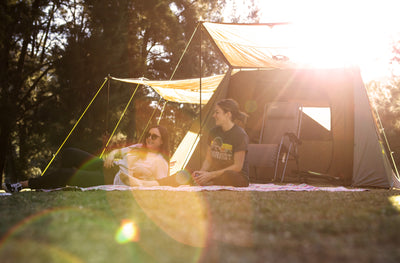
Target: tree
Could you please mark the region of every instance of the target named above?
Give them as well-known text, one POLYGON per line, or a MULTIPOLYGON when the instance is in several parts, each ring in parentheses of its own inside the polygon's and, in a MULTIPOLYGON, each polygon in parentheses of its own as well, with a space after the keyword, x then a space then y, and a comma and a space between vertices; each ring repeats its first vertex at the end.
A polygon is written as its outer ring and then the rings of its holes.
MULTIPOLYGON (((7 168, 9 173, 13 174, 17 173, 21 175, 23 168, 27 166, 30 154, 30 136, 36 137, 30 132, 40 125, 36 115, 38 109, 54 97, 53 89, 56 84, 53 78, 54 66, 60 55, 60 40, 58 34, 61 26, 56 21, 57 14, 62 8, 63 1, 37 0, 33 1, 2 1, 0 5, 1 24, 0 29, 0 58, 1 62, 0 79, 0 173, 2 177, 7 161, 7 168)), ((40 144, 40 138, 36 139, 40 144)))
MULTIPOLYGON (((366 85, 367 87, 371 101, 378 114, 379 120, 382 124, 384 130, 383 130, 390 145, 396 164, 400 165, 400 75, 392 74, 391 78, 385 81, 372 81, 366 85)), ((392 51, 393 57, 391 61, 393 68, 400 67, 400 41, 398 41, 393 44, 393 49, 392 51)))

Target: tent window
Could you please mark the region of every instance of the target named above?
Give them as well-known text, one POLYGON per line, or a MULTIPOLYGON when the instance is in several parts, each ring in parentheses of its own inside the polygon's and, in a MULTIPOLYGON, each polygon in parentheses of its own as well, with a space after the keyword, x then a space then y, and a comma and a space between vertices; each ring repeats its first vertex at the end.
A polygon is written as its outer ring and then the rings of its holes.
POLYGON ((331 130, 331 112, 329 107, 303 107, 303 113, 305 114, 316 122, 323 127, 329 131, 331 130))
POLYGON ((301 132, 301 138, 304 140, 330 140, 331 136, 331 111, 329 107, 303 107, 303 114, 301 132))

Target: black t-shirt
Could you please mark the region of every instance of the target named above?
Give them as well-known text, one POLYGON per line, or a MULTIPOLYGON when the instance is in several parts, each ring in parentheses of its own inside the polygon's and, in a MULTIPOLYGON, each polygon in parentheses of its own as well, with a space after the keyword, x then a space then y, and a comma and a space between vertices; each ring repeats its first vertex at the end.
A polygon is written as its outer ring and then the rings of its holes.
POLYGON ((210 146, 211 150, 212 161, 210 171, 220 170, 229 166, 233 164, 234 162, 233 156, 235 152, 241 151, 245 151, 246 155, 242 170, 245 175, 248 176, 247 152, 249 139, 247 134, 240 126, 234 125, 231 129, 225 132, 218 126, 212 129, 209 136, 208 141, 208 145, 210 146))

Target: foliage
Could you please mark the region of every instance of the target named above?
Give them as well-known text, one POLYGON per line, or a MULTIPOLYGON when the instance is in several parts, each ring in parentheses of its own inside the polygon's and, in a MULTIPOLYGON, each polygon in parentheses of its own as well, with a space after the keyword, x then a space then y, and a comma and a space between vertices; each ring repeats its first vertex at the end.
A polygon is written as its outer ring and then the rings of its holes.
POLYGON ((45 150, 49 143, 41 136, 45 129, 45 112, 51 113, 51 103, 54 103, 59 85, 54 77, 54 69, 56 61, 60 58, 62 43, 60 36, 62 25, 57 21, 57 17, 64 9, 64 1, 60 0, 54 1, 34 0, 36 1, 2 1, 0 5, 1 24, 0 29, 0 59, 1 63, 0 70, 0 174, 1 176, 7 163, 6 171, 12 176, 23 171, 28 172, 25 168, 35 166, 31 158, 40 157, 48 157, 50 153, 45 150), (36 146, 45 148, 41 150, 36 146))
MULTIPOLYGON (((366 85, 374 109, 376 108, 378 120, 382 125, 384 133, 383 140, 387 139, 395 160, 397 167, 399 167, 400 161, 400 117, 400 76, 393 74, 390 79, 381 81, 372 81, 366 85)), ((392 51, 393 57, 391 62, 394 69, 400 66, 400 41, 398 41, 393 44, 393 49, 392 51)))
POLYGON ((395 63, 400 64, 400 40, 396 41, 393 44, 392 52, 393 54, 392 62, 395 63))
POLYGON ((226 9, 230 8, 231 10, 230 15, 229 13, 228 19, 233 23, 242 23, 246 22, 250 23, 258 23, 259 21, 259 11, 260 11, 257 5, 254 0, 240 0, 242 1, 236 0, 238 1, 231 1, 228 3, 226 3, 226 9), (241 9, 238 9, 238 5, 236 4, 241 1, 241 9))
POLYGON ((399 79, 393 76, 393 78, 388 82, 383 83, 378 81, 372 81, 366 85, 369 93, 373 108, 377 111, 376 115, 378 118, 378 123, 381 123, 384 133, 382 136, 383 140, 387 139, 391 150, 394 152, 394 156, 397 167, 400 163, 400 136, 399 138, 400 130, 400 122, 399 118, 400 114, 400 83, 399 79))

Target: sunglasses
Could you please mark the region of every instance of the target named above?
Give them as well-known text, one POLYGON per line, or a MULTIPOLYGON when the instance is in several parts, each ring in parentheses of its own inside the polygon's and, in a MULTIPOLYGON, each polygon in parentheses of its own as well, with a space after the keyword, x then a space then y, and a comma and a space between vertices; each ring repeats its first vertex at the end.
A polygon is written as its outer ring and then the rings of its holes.
POLYGON ((159 135, 151 133, 148 133, 146 137, 146 138, 150 138, 149 137, 153 140, 155 140, 160 137, 159 135))

